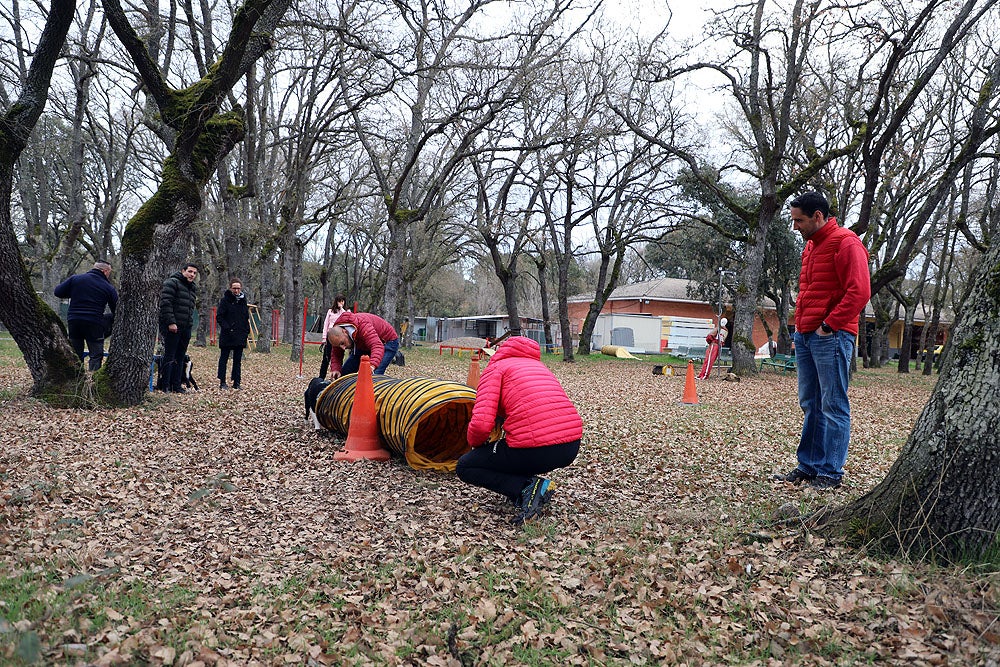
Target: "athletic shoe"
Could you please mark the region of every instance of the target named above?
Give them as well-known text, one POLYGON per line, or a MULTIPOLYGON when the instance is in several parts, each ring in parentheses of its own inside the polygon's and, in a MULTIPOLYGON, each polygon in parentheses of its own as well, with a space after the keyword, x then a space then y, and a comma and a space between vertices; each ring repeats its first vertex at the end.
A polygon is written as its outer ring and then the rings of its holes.
POLYGON ((811 481, 814 477, 809 475, 797 468, 796 468, 784 474, 774 474, 772 478, 773 481, 782 481, 791 483, 795 485, 799 485, 804 481, 811 481))
POLYGON ((809 486, 816 490, 823 491, 836 489, 841 486, 842 480, 825 476, 816 476, 816 477, 808 481, 809 486))
POLYGON ((520 525, 538 515, 544 507, 551 499, 554 493, 554 484, 549 480, 535 476, 522 492, 518 505, 521 511, 511 522, 515 525, 520 525))

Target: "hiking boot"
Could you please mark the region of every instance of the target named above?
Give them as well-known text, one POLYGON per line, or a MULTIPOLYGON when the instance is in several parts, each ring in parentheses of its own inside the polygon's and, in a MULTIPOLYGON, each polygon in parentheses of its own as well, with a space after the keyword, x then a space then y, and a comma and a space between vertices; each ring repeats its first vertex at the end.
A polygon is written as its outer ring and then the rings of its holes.
POLYGON ((808 481, 808 485, 812 488, 819 491, 833 490, 841 486, 842 480, 825 476, 817 476, 808 481))
POLYGON ((224 390, 228 389, 228 386, 225 380, 220 380, 219 390, 224 390))
POLYGON ((518 504, 520 512, 511 522, 515 525, 520 525, 539 514, 544 507, 551 499, 554 493, 554 484, 549 480, 535 476, 529 483, 522 492, 518 504))
POLYGON ((241 388, 239 383, 234 383, 232 387, 235 390, 240 390, 241 388))
POLYGON ((773 481, 780 481, 792 483, 794 485, 798 485, 805 481, 811 481, 814 477, 809 475, 797 468, 796 468, 784 474, 775 474, 771 477, 773 481))

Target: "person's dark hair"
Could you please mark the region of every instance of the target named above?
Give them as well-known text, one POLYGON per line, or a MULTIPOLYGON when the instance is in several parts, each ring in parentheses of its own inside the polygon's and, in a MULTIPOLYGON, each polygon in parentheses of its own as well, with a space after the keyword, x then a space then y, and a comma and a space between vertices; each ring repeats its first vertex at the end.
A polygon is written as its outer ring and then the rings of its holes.
POLYGON ((192 267, 196 269, 197 270, 199 270, 199 268, 196 264, 188 262, 183 266, 182 271, 187 270, 187 268, 192 267))
POLYGON ((233 284, 238 283, 242 286, 243 282, 243 281, 238 278, 232 277, 229 280, 229 287, 231 288, 233 284))
POLYGON ((344 307, 346 308, 347 300, 346 296, 342 294, 339 294, 335 296, 334 301, 334 305, 335 307, 338 303, 342 302, 344 303, 344 307))
POLYGON ((799 208, 802 212, 808 216, 814 215, 816 211, 822 211, 824 218, 829 216, 829 204, 825 196, 818 192, 812 191, 803 194, 793 199, 790 203, 790 208, 799 208))

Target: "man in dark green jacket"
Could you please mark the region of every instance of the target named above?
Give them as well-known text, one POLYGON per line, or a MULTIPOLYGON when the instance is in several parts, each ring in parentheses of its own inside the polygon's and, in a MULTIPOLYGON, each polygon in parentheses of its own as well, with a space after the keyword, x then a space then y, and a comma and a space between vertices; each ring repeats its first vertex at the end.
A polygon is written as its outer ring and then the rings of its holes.
POLYGON ((174 273, 164 281, 160 294, 159 321, 160 334, 164 347, 161 363, 161 380, 159 388, 164 391, 186 393, 181 384, 183 378, 184 360, 191 335, 196 303, 196 288, 194 281, 198 273, 197 265, 187 263, 182 270, 174 273))

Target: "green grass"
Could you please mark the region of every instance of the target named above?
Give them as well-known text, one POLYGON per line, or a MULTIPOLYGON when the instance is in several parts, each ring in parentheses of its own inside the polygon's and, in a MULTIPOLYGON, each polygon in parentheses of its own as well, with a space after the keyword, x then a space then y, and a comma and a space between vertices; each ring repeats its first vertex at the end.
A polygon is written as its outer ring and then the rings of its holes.
MULTIPOLYGON (((91 644, 86 640, 99 636, 106 627, 117 622, 111 619, 111 614, 150 625, 162 618, 172 619, 170 627, 157 629, 159 643, 174 647, 180 654, 183 650, 187 630, 195 620, 189 609, 197 594, 188 587, 173 585, 156 590, 139 580, 123 581, 117 577, 117 571, 112 570, 94 575, 82 573, 66 578, 62 572, 46 567, 14 573, 9 571, 0 575, 0 618, 12 627, 24 624, 30 629, 0 634, 0 662, 4 658, 3 643, 14 648, 7 664, 18 665, 36 664, 44 659, 45 647, 67 643, 63 638, 70 629, 80 636, 80 644, 91 644), (47 637, 42 631, 52 619, 61 619, 60 637, 47 637)), ((78 658, 89 661, 97 659, 97 653, 89 649, 78 658)))

